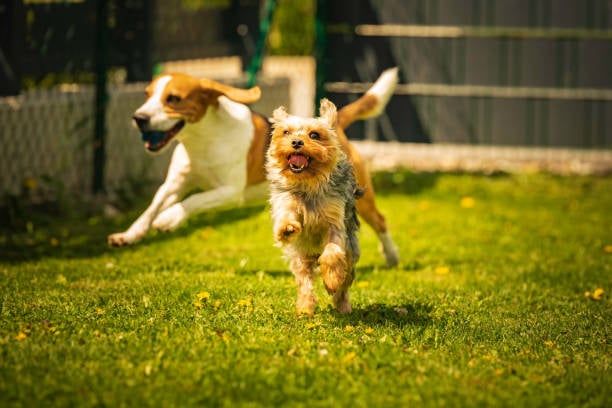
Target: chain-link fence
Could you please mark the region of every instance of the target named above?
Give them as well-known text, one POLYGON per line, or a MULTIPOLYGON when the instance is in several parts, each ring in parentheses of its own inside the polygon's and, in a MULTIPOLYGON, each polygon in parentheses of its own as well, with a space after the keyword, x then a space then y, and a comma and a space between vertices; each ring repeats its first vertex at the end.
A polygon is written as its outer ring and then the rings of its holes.
MULTIPOLYGON (((104 189, 110 196, 141 188, 149 181, 160 182, 165 175, 170 153, 154 158, 145 153, 137 131, 131 125, 132 112, 143 102, 144 89, 154 72, 174 70, 171 61, 190 59, 191 63, 174 62, 175 67, 198 67, 193 74, 245 86, 244 65, 251 59, 258 33, 260 0, 150 1, 32 1, 8 0, 0 5, 0 145, 0 197, 17 196, 34 201, 56 199, 61 195, 76 197, 104 189), (236 56, 231 58, 210 58, 221 56, 236 56)), ((266 114, 279 104, 290 104, 287 79, 259 77, 259 84, 264 89, 264 98, 252 106, 266 114)))
MULTIPOLYGON (((61 191, 86 193, 91 191, 93 174, 92 137, 94 122, 94 86, 72 85, 47 90, 25 92, 16 97, 0 98, 0 144, 3 148, 0 164, 0 182, 3 194, 20 195, 25 193, 31 199, 37 201, 52 199, 61 191)), ((169 151, 155 157, 145 153, 138 131, 131 124, 132 113, 143 103, 143 94, 146 83, 136 83, 110 87, 106 118, 106 147, 105 186, 108 193, 114 194, 132 191, 152 182, 159 183, 165 175, 170 157, 169 151)), ((267 114, 280 105, 291 106, 289 82, 286 78, 260 77, 259 84, 265 97, 251 106, 255 110, 267 114)), ((239 77, 225 82, 237 84, 245 80, 239 77)), ((206 61, 201 61, 197 69, 204 73, 206 61)))

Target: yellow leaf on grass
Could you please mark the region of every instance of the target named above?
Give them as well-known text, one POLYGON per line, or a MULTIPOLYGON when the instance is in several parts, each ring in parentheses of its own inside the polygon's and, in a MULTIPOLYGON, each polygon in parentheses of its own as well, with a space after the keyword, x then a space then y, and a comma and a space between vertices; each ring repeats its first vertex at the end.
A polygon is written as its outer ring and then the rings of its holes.
POLYGON ((349 353, 343 357, 342 362, 345 364, 351 361, 356 358, 357 354, 355 352, 351 352, 349 353))
POLYGON ((449 273, 450 271, 450 267, 448 266, 439 266, 435 268, 434 273, 438 275, 445 275, 449 273))
POLYGON ((357 287, 362 288, 368 287, 369 286, 369 282, 367 281, 361 281, 357 283, 357 287))
POLYGON ((584 296, 587 298, 598 301, 602 300, 605 294, 605 292, 602 288, 598 288, 593 291, 594 292, 586 291, 584 292, 584 296))
POLYGON ((474 198, 467 196, 465 197, 463 197, 460 201, 460 206, 463 208, 472 208, 474 207, 476 203, 474 199, 474 198))
POLYGON ((210 295, 210 293, 205 291, 197 294, 198 299, 201 300, 205 300, 209 299, 210 295))
POLYGON ((27 337, 27 335, 25 333, 21 332, 19 333, 15 336, 15 340, 21 341, 26 339, 27 337))
POLYGON ((354 326, 348 325, 344 327, 344 331, 349 332, 353 332, 354 330, 354 326))
POLYGON ((246 298, 238 301, 238 306, 246 307, 250 307, 252 304, 252 295, 248 295, 246 298))
POLYGON ((604 291, 602 288, 597 288, 593 293, 591 297, 594 300, 601 300, 603 297, 605 292, 604 291))

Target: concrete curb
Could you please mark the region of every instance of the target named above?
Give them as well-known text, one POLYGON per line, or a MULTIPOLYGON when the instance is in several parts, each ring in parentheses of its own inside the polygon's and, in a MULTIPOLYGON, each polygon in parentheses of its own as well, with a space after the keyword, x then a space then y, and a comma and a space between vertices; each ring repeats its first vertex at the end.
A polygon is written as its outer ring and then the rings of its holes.
POLYGON ((505 172, 509 173, 530 172, 545 172, 562 175, 612 175, 612 149, 582 149, 535 147, 483 146, 440 144, 422 144, 386 142, 355 141, 354 145, 369 165, 371 171, 392 171, 402 169, 424 172, 471 172, 486 173, 505 172))

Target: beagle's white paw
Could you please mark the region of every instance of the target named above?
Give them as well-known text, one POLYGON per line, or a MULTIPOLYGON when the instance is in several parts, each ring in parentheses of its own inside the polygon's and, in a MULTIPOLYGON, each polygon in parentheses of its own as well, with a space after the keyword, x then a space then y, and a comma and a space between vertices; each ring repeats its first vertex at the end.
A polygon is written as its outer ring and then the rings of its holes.
POLYGON ((153 228, 163 231, 172 231, 179 227, 183 223, 185 222, 188 217, 188 215, 182 205, 180 203, 172 206, 165 210, 156 217, 152 224, 153 228))

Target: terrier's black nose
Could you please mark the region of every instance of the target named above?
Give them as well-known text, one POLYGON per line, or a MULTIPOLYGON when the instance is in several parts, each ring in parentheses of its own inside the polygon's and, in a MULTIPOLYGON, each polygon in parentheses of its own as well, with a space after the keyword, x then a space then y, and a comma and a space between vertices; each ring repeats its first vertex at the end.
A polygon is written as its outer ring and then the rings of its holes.
POLYGON ((150 119, 149 116, 142 114, 134 114, 133 119, 138 127, 138 128, 142 130, 144 128, 148 125, 150 119))
POLYGON ((304 143, 302 140, 298 139, 294 139, 293 141, 292 139, 292 146, 295 150, 299 150, 302 146, 303 148, 304 143))

